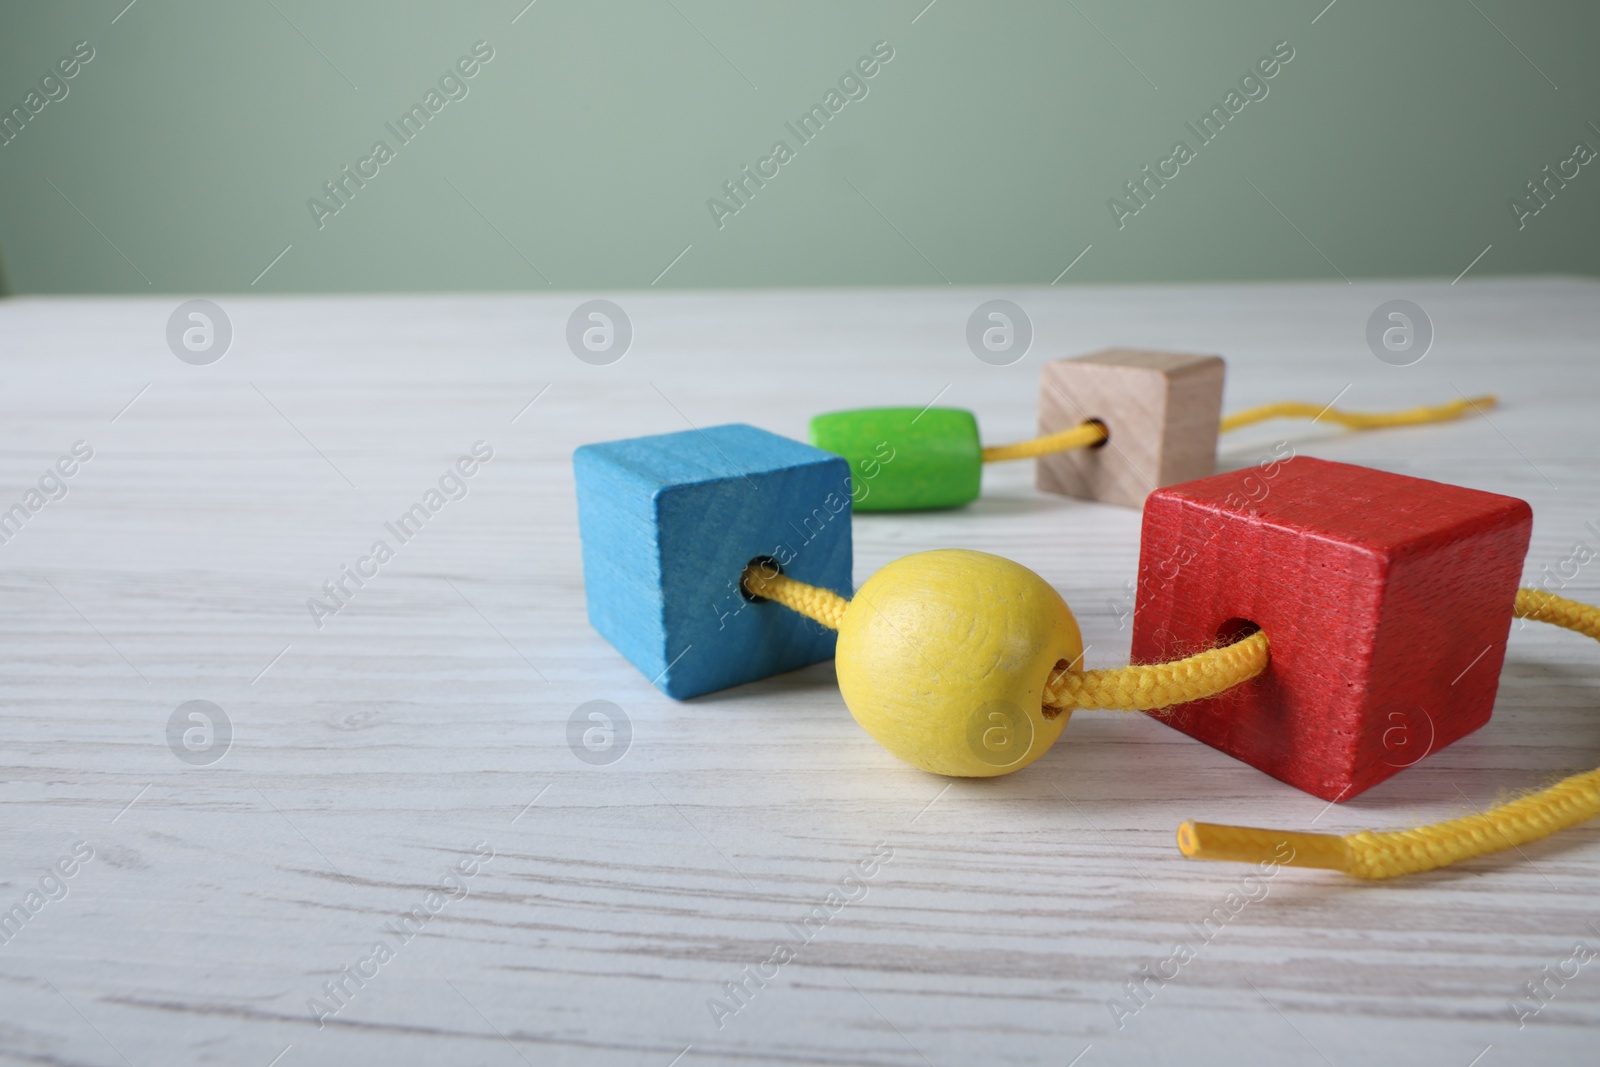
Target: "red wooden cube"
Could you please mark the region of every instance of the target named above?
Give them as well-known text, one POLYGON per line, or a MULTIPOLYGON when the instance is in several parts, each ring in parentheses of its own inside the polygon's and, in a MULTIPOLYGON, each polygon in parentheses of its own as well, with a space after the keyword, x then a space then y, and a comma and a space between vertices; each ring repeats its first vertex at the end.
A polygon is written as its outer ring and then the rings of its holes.
POLYGON ((1305 791, 1331 801, 1349 799, 1484 724, 1491 714, 1532 522, 1531 508, 1520 499, 1309 457, 1294 457, 1157 490, 1145 504, 1132 648, 1133 662, 1162 662, 1242 636, 1253 623, 1268 632, 1271 664, 1261 676, 1213 698, 1154 713, 1179 730, 1305 791))

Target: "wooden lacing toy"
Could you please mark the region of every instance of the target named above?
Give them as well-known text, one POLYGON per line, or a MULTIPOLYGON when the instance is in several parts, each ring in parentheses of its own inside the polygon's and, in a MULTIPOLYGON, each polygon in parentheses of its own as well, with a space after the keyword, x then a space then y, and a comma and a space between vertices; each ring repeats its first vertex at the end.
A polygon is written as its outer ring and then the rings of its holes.
POLYGON ((1138 508, 1153 490, 1213 474, 1218 434, 1276 418, 1302 418, 1335 423, 1351 429, 1371 429, 1447 421, 1494 406, 1496 397, 1461 398, 1445 404, 1384 413, 1344 412, 1330 406, 1291 401, 1269 404, 1221 417, 1224 362, 1220 357, 1125 349, 1113 349, 1047 363, 1040 374, 1039 437, 1012 445, 982 446, 975 416, 965 409, 935 407, 858 409, 815 416, 808 427, 812 445, 845 457, 854 470, 885 468, 871 491, 855 502, 856 511, 895 511, 963 506, 978 497, 984 463, 1038 458, 1036 485, 1042 491, 1138 508))
MULTIPOLYGON (((1531 509, 1515 498, 1300 456, 1158 490, 1145 504, 1130 667, 1086 670, 1079 628, 1063 597, 1033 571, 997 556, 959 549, 917 553, 884 566, 850 598, 850 479, 844 459, 748 426, 737 425, 586 446, 574 454, 589 614, 592 624, 666 694, 683 699, 835 657, 840 693, 857 722, 897 757, 937 775, 995 776, 1026 768, 1056 741, 1074 709, 1140 710, 1296 787, 1331 801, 1347 800, 1484 724, 1490 717, 1512 617, 1546 621, 1600 640, 1600 610, 1517 585, 1531 532, 1531 509)), ((1419 872, 1520 845, 1600 814, 1600 769, 1478 814, 1412 830, 1333 835, 1185 822, 1177 838, 1186 856, 1331 868, 1370 880, 1419 872)))

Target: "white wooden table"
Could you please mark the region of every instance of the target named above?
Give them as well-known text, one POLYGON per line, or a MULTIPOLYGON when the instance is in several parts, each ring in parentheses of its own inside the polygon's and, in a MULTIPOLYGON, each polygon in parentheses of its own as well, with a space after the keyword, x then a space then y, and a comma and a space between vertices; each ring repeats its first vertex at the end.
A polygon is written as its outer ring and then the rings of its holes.
MULTIPOLYGON (((1191 928, 1240 887, 1247 868, 1182 860, 1172 834, 1184 817, 1342 831, 1447 818, 1600 762, 1600 648, 1536 625, 1515 631, 1492 724, 1350 803, 1331 808, 1142 716, 1080 712, 1049 756, 1007 779, 945 782, 899 764, 853 725, 827 664, 683 704, 662 697, 586 625, 569 456, 580 443, 741 420, 798 437, 821 409, 934 400, 973 407, 990 442, 1031 435, 1039 362, 1116 343, 1226 354, 1228 410, 1284 397, 1376 410, 1493 391, 1504 401, 1488 421, 1352 435, 1320 424, 1272 423, 1224 438, 1224 465, 1246 465, 1286 439, 1299 451, 1524 496, 1536 512, 1528 581, 1600 525, 1600 283, 1556 279, 1316 286, 616 295, 637 335, 620 363, 591 367, 567 351, 564 324, 584 295, 221 299, 235 335, 221 362, 191 367, 170 353, 163 333, 178 298, 0 302, 0 509, 8 508, 80 439, 94 456, 3 546, 0 912, 20 903, 80 840, 94 850, 0 949, 0 1062, 23 1064, 803 1064, 1496 1064, 1593 1062, 1600 963, 1589 964, 1520 1030, 1507 1001, 1584 942, 1600 947, 1600 826, 1399 883, 1366 885, 1326 872, 1283 870, 1207 944, 1191 928), (482 439, 495 458, 319 630, 306 603, 482 439), (721 1026, 710 1007, 880 845, 893 858, 721 1026), (993 295, 1022 303, 1037 329, 1031 353, 1009 368, 981 364, 962 337, 970 310, 993 295), (1380 363, 1362 339, 1369 312, 1392 296, 1417 300, 1438 329, 1431 354, 1409 368, 1380 363), (568 748, 568 716, 588 700, 612 700, 630 717, 631 747, 611 765, 587 765, 568 748), (168 744, 168 718, 189 700, 214 701, 232 722, 231 746, 219 761, 186 764, 168 744), (1107 1003, 1183 941, 1198 955, 1119 1028, 1107 1003), (431 913, 427 895, 481 843, 493 856, 431 913), (319 1028, 308 1005, 328 980, 345 981, 346 1003, 319 1028), (409 941, 385 930, 416 906, 430 918, 409 941)), ((1079 614, 1094 666, 1124 661, 1138 514, 1034 493, 1028 463, 990 469, 981 501, 959 512, 857 517, 857 582, 897 555, 943 545, 987 549, 1022 561, 1060 588, 1079 614)), ((1582 567, 1568 592, 1600 597, 1599 561, 1582 567)))

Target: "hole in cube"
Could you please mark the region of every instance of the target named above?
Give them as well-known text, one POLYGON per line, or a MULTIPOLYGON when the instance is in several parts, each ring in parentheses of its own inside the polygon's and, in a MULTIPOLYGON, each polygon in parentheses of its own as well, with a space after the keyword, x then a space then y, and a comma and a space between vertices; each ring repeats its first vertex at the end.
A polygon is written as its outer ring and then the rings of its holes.
POLYGON ((741 574, 739 590, 744 599, 751 603, 764 603, 768 600, 750 591, 745 580, 753 569, 758 569, 761 576, 772 577, 782 573, 782 568, 778 561, 770 556, 763 555, 752 558, 746 565, 741 574))
POLYGON ((1258 632, 1262 628, 1253 621, 1240 617, 1225 620, 1217 629, 1217 647, 1224 647, 1238 642, 1258 632))
POLYGON ((1091 418, 1084 421, 1086 424, 1096 426, 1100 428, 1102 435, 1101 440, 1087 447, 1093 449, 1099 449, 1104 447, 1110 442, 1110 432, 1109 428, 1105 422, 1099 418, 1091 418))

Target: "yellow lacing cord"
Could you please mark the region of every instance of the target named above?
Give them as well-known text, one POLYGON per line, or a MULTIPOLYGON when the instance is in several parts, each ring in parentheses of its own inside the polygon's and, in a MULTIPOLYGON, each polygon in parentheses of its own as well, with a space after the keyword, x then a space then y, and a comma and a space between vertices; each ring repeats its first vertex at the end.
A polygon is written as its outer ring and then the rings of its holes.
POLYGON ((1269 663, 1269 643, 1266 633, 1259 630, 1236 642, 1168 663, 1086 671, 1059 664, 1056 673, 1045 685, 1042 701, 1046 708, 1059 710, 1100 709, 1131 711, 1155 710, 1217 695, 1261 673, 1269 663))
POLYGON ((1107 440, 1105 425, 1097 421, 1087 421, 1079 425, 1028 441, 1007 445, 984 447, 982 451, 982 461, 991 462, 1029 458, 1082 447, 1090 447, 1107 440))
MULTIPOLYGON (((1261 673, 1269 663, 1268 635, 1258 630, 1240 641, 1168 663, 1088 671, 1077 670, 1075 664, 1059 663, 1043 689, 1042 704, 1048 713, 1081 708, 1096 708, 1131 711, 1152 710, 1214 696, 1261 673)), ((830 628, 838 629, 851 601, 827 589, 815 587, 775 572, 770 563, 755 562, 746 567, 741 584, 753 595, 775 601, 830 628)))
POLYGON ((850 601, 844 597, 827 589, 812 586, 776 572, 771 563, 757 561, 748 564, 741 578, 742 587, 752 595, 777 602, 834 630, 838 630, 850 601))
MULTIPOLYGON (((1191 858, 1280 863, 1288 865, 1339 870, 1362 879, 1383 879, 1425 871, 1522 845, 1600 815, 1600 773, 1599 769, 1570 776, 1547 788, 1474 815, 1408 830, 1383 832, 1366 831, 1344 836, 1186 822, 1178 831, 1178 845, 1183 854, 1191 858)), ((1539 590, 1519 589, 1514 610, 1517 617, 1544 621, 1600 640, 1600 609, 1539 590)))
MULTIPOLYGON (((1349 412, 1297 401, 1272 403, 1236 413, 1221 419, 1220 430, 1224 432, 1276 418, 1309 418, 1316 422, 1326 419, 1352 429, 1366 429, 1434 423, 1458 419, 1469 411, 1481 411, 1496 406, 1497 398, 1491 394, 1474 398, 1462 398, 1437 406, 1421 406, 1401 411, 1374 413, 1349 412)), ((990 462, 1028 458, 1097 445, 1110 439, 1107 427, 1097 420, 1089 420, 1075 427, 1016 444, 986 447, 982 449, 983 461, 990 462)))
POLYGON ((1420 406, 1400 411, 1379 413, 1346 412, 1301 402, 1282 402, 1263 405, 1227 416, 1221 421, 1220 430, 1224 432, 1276 418, 1297 418, 1308 417, 1319 421, 1324 418, 1351 429, 1368 429, 1442 422, 1457 419, 1469 411, 1480 411, 1496 406, 1497 398, 1493 394, 1473 398, 1462 398, 1437 406, 1420 406))

